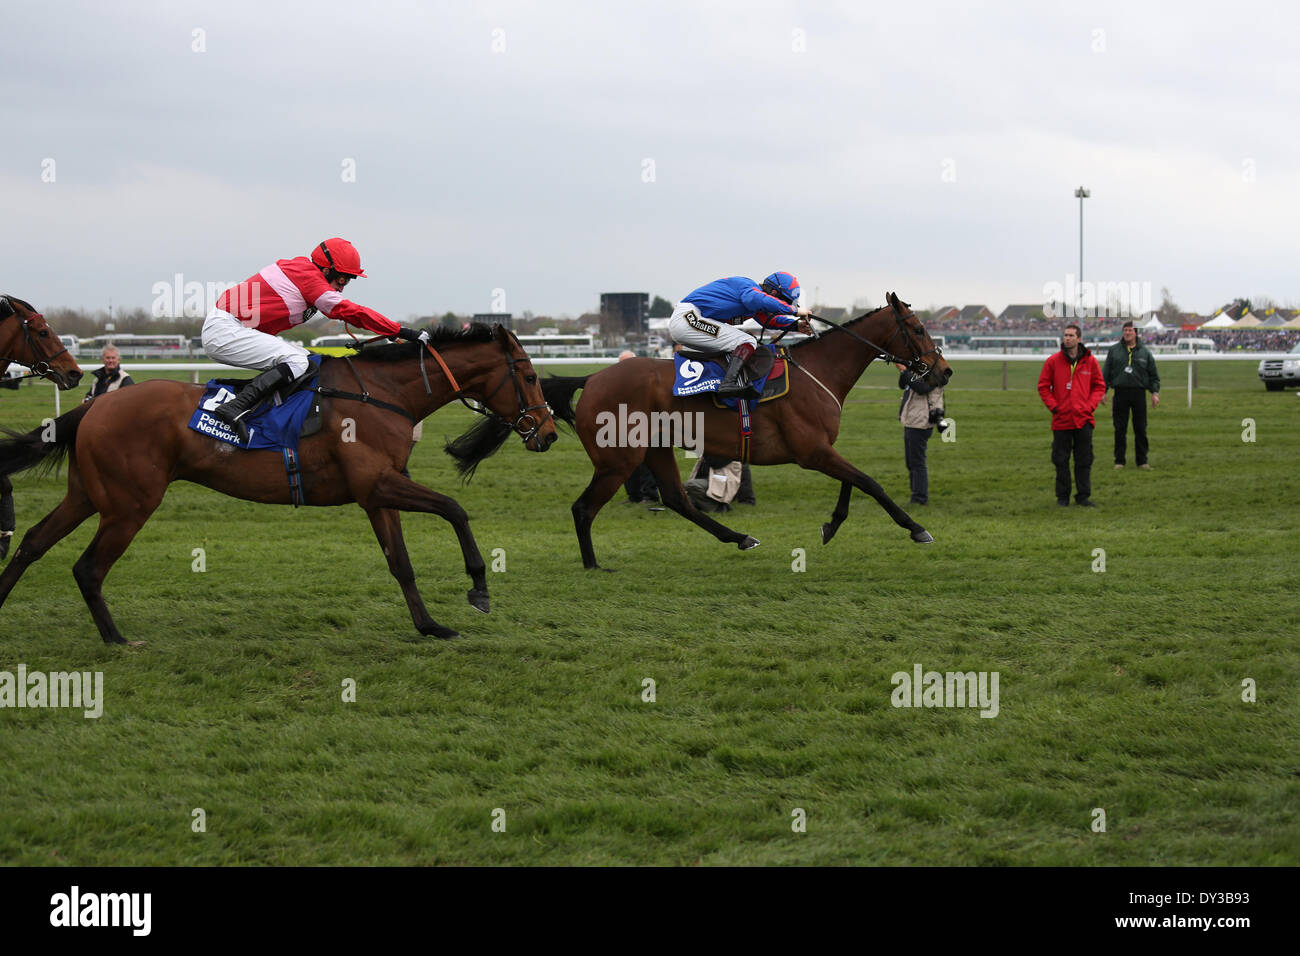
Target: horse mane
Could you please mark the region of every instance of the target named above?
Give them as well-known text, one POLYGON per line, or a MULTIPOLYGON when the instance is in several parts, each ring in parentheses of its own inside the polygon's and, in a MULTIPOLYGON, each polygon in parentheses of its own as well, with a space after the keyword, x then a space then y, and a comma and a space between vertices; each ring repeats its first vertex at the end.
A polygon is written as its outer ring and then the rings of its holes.
POLYGON ((24 300, 17 297, 11 294, 6 293, 0 294, 0 298, 8 299, 12 303, 18 305, 33 313, 37 312, 34 306, 24 300))
MULTIPOLYGON (((484 343, 494 341, 494 327, 481 323, 475 323, 464 329, 451 329, 441 326, 429 330, 430 339, 429 344, 435 347, 465 343, 484 343)), ((390 362, 416 358, 423 349, 422 343, 401 341, 394 343, 375 343, 365 346, 352 357, 362 361, 390 362)))

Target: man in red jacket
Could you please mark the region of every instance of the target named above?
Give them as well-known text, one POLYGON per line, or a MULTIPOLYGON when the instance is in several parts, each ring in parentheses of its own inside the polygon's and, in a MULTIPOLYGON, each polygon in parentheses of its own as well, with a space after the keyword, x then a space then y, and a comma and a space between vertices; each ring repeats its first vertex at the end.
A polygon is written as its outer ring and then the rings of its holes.
POLYGON ((1097 361, 1082 344, 1080 327, 1071 323, 1063 332, 1063 349, 1049 357, 1044 364, 1038 382, 1039 395, 1052 414, 1053 445, 1051 458, 1056 470, 1056 497, 1059 506, 1068 506, 1070 493, 1069 460, 1073 453, 1076 502, 1079 506, 1094 507, 1091 499, 1090 470, 1093 459, 1092 433, 1095 426, 1094 411, 1105 394, 1106 386, 1097 361))
POLYGON ((265 370, 233 399, 218 407, 213 415, 235 429, 246 443, 248 435, 243 417, 278 386, 302 376, 308 369, 308 351, 296 342, 277 338, 278 334, 311 318, 317 312, 378 334, 413 339, 418 335, 381 314, 343 298, 342 291, 353 278, 366 277, 353 244, 337 237, 324 240, 307 256, 279 260, 221 295, 202 328, 202 343, 208 357, 239 367, 265 370))

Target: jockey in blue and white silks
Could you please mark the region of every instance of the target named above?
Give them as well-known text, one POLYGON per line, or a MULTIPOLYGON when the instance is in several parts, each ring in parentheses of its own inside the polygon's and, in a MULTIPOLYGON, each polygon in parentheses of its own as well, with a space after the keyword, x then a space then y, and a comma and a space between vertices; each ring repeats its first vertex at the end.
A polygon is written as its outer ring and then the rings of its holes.
POLYGON ((755 338, 734 324, 752 318, 765 328, 784 329, 793 326, 803 333, 810 334, 809 309, 796 305, 801 292, 798 281, 791 273, 777 272, 767 277, 761 285, 748 278, 738 276, 719 279, 695 290, 684 297, 671 316, 667 328, 672 340, 694 349, 730 353, 727 370, 717 392, 720 396, 737 395, 745 391, 739 380, 744 362, 755 350, 755 338))

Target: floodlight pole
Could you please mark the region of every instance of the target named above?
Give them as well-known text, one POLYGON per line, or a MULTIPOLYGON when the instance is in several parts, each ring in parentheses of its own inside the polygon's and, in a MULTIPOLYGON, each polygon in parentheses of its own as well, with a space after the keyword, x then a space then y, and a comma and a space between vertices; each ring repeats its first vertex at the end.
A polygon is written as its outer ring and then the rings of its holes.
POLYGON ((1079 200, 1079 273, 1078 277, 1080 302, 1082 300, 1083 292, 1082 288, 1083 276, 1083 200, 1091 195, 1089 190, 1081 186, 1076 190, 1074 194, 1079 200))

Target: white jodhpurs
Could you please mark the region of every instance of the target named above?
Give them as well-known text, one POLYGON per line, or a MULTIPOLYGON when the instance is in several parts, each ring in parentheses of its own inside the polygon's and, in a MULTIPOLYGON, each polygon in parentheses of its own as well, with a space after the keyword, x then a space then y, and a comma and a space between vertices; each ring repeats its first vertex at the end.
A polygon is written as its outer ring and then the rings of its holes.
POLYGON ((243 368, 267 370, 280 363, 285 363, 290 367, 295 378, 305 374, 309 364, 307 351, 299 344, 246 327, 232 315, 214 307, 205 320, 201 335, 203 347, 208 356, 219 362, 243 368))
POLYGON ((673 312, 667 326, 669 334, 674 341, 693 349, 712 352, 730 352, 745 344, 754 345, 756 341, 753 336, 738 327, 704 318, 691 302, 681 302, 673 312))

